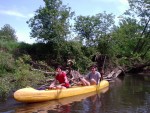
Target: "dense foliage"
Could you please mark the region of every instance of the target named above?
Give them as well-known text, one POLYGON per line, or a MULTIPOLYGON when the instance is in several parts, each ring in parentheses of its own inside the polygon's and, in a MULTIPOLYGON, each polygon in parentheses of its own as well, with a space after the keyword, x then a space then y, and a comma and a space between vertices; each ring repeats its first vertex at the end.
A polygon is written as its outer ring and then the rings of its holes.
POLYGON ((30 60, 30 56, 29 55, 21 54, 21 53, 18 47, 21 45, 16 41, 15 32, 12 32, 12 29, 6 30, 8 32, 4 32, 3 28, 5 28, 5 26, 9 26, 9 28, 11 28, 10 25, 4 25, 4 26, 0 31, 4 33, 0 34, 1 39, 0 40, 0 101, 5 99, 12 94, 12 92, 19 88, 29 86, 37 86, 37 83, 46 81, 40 81, 45 79, 44 78, 43 73, 36 72, 30 71, 30 65, 26 63, 26 62, 30 60))
POLYGON ((102 13, 101 13, 94 15, 96 16, 78 16, 75 18, 75 22, 74 29, 76 33, 77 33, 79 38, 83 43, 84 40, 85 45, 90 46, 96 46, 98 45, 98 41, 102 38, 104 37, 111 32, 112 28, 114 24, 114 16, 111 14, 106 14, 106 12, 102 13))

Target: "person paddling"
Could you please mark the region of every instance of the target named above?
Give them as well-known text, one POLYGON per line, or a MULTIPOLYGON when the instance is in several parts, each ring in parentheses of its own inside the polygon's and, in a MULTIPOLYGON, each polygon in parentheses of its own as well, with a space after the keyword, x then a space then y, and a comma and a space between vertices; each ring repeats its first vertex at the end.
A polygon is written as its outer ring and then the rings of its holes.
POLYGON ((66 72, 62 71, 62 67, 60 65, 56 67, 56 74, 55 79, 51 84, 49 87, 49 89, 65 89, 70 87, 70 85, 68 79, 66 75, 66 72), (57 86, 56 84, 58 80, 59 84, 57 86))

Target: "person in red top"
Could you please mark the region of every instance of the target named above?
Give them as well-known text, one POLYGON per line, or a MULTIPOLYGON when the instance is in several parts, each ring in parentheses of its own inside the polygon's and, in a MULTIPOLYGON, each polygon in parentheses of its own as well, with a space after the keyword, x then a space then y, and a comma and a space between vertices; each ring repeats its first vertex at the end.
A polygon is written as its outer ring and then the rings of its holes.
POLYGON ((61 66, 58 66, 56 69, 56 74, 57 72, 55 79, 51 84, 49 87, 49 89, 65 89, 70 87, 70 85, 67 77, 65 72, 63 70, 62 72, 61 66), (59 82, 59 85, 56 85, 57 81, 59 82))

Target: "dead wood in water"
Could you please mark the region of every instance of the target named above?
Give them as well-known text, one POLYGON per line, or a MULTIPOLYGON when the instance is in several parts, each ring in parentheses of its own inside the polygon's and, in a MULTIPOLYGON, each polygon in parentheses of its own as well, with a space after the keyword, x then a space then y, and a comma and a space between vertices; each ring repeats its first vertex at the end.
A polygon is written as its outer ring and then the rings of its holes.
POLYGON ((121 74, 125 72, 124 71, 121 67, 116 67, 118 68, 112 69, 114 70, 109 73, 110 74, 105 75, 104 79, 105 79, 108 80, 106 79, 110 80, 116 78, 121 74))

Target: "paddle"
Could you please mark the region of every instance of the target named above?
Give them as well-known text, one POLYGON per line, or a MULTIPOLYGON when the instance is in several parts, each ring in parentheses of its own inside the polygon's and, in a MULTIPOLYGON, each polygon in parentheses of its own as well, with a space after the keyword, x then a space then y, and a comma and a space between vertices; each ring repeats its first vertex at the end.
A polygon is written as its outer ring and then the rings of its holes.
POLYGON ((48 89, 49 85, 50 84, 47 84, 43 85, 36 89, 39 90, 44 90, 48 89))

